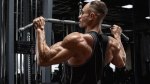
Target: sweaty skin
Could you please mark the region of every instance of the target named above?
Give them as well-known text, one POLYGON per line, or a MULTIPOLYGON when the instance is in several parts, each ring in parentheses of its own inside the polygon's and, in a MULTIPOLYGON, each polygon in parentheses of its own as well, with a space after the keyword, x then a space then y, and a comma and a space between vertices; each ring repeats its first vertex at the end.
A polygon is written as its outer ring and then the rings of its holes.
MULTIPOLYGON (((37 61, 39 65, 44 66, 49 66, 53 64, 56 64, 61 63, 67 61, 71 65, 81 65, 85 63, 92 55, 91 55, 93 51, 92 52, 93 41, 94 41, 93 37, 89 34, 86 33, 84 34, 78 32, 74 32, 69 34, 61 41, 49 46, 46 43, 44 25, 45 27, 45 21, 43 17, 39 17, 33 20, 33 21, 36 31, 37 35, 36 40, 37 38, 38 48, 38 57, 37 61)), ((116 67, 120 68, 125 66, 126 56, 126 54, 123 47, 120 36, 122 31, 120 27, 116 25, 115 25, 111 28, 111 32, 113 36, 114 37, 109 36, 109 40, 107 46, 105 56, 105 64, 112 62, 116 67)), ((97 33, 102 33, 101 28, 101 24, 103 20, 104 16, 103 14, 97 14, 94 12, 89 11, 89 4, 86 4, 82 10, 82 14, 79 17, 79 25, 81 28, 85 28, 85 32, 94 31, 99 32, 97 33)))

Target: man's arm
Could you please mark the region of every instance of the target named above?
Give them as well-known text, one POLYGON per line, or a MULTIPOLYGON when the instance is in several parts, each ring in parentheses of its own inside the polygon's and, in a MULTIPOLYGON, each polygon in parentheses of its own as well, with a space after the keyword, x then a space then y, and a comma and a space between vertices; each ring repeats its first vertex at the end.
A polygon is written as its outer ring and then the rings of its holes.
POLYGON ((112 63, 117 67, 120 68, 125 66, 126 60, 126 55, 123 45, 121 41, 121 37, 120 37, 122 32, 121 28, 118 26, 116 25, 115 24, 111 30, 111 34, 112 32, 113 37, 110 37, 109 35, 109 42, 107 48, 106 59, 105 59, 107 63, 111 62, 112 63))
POLYGON ((68 61, 69 58, 74 57, 80 59, 81 59, 81 56, 87 55, 85 56, 89 55, 90 51, 91 51, 85 40, 82 35, 82 34, 75 32, 76 33, 72 33, 66 36, 63 40, 63 41, 58 42, 49 47, 46 43, 45 37, 45 33, 44 28, 45 22, 43 17, 38 17, 40 18, 36 18, 33 22, 34 26, 35 24, 36 33, 37 37, 36 38, 38 44, 37 48, 38 46, 38 54, 39 54, 37 58, 39 60, 37 60, 39 65, 44 66, 48 66, 52 64, 56 64, 61 63, 65 61, 68 61), (76 57, 77 56, 79 57, 76 57))
POLYGON ((63 46, 63 41, 58 42, 49 47, 46 43, 45 34, 44 25, 45 27, 45 21, 43 17, 39 17, 35 19, 34 18, 33 23, 35 27, 36 33, 37 37, 36 35, 36 40, 38 45, 37 46, 38 51, 37 54, 38 52, 37 60, 38 64, 42 66, 48 66, 52 64, 56 64, 68 59, 68 57, 69 59, 72 55, 71 51, 66 48, 63 47, 62 44, 63 46))
POLYGON ((38 29, 36 30, 37 38, 36 36, 38 45, 37 47, 38 49, 38 54, 37 61, 39 65, 44 66, 48 66, 52 64, 57 64, 61 62, 66 60, 72 56, 71 51, 69 51, 66 47, 65 49, 62 45, 62 41, 56 43, 49 47, 46 43, 44 30, 38 29))
POLYGON ((114 59, 113 58, 112 63, 116 65, 116 67, 121 68, 121 67, 125 67, 126 61, 126 55, 123 45, 121 41, 121 36, 122 30, 119 26, 115 25, 114 24, 112 30, 111 28, 111 33, 112 33, 114 38, 116 41, 115 46, 114 44, 114 49, 115 47, 117 48, 111 51, 113 51, 113 55, 114 59))

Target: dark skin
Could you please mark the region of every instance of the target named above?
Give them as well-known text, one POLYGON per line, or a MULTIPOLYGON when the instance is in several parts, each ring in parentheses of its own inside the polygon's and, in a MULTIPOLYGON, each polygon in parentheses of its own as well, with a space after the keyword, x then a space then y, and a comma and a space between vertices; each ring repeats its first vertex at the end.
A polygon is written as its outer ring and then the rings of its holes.
MULTIPOLYGON (((87 60, 91 58, 92 54, 91 56, 93 50, 92 49, 94 39, 93 38, 90 34, 85 33, 85 34, 77 32, 74 32, 69 34, 61 41, 49 46, 46 44, 44 27, 45 25, 45 21, 43 17, 38 17, 33 20, 33 24, 35 25, 35 29, 37 34, 38 52, 39 55, 37 59, 39 65, 44 66, 49 66, 53 64, 56 64, 61 63, 67 61, 71 65, 81 65, 85 63, 86 63, 87 60)), ((125 54, 124 48, 122 44, 120 34, 121 36, 122 30, 119 26, 115 25, 113 25, 112 29, 111 27, 111 32, 113 36, 114 37, 109 36, 109 40, 107 46, 105 54, 105 64, 110 63, 114 64, 116 67, 120 68, 125 66, 126 56, 126 52, 125 54)), ((98 15, 97 13, 89 11, 89 4, 86 4, 83 9, 82 12, 82 13, 79 17, 79 25, 81 28, 85 28, 85 32, 94 31, 99 33, 103 33, 102 32, 100 27, 104 17, 105 16, 100 14, 98 15)))

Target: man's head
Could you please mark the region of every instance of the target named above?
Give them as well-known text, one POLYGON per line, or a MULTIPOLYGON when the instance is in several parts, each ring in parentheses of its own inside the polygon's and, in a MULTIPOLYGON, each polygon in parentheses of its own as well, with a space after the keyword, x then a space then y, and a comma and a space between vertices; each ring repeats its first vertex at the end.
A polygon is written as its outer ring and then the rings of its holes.
POLYGON ((100 24, 98 23, 102 22, 108 11, 107 7, 104 2, 100 1, 93 1, 88 3, 83 7, 81 15, 79 17, 79 22, 80 22, 79 26, 82 27, 86 27, 90 25, 96 24, 100 24))
POLYGON ((108 11, 108 9, 105 3, 101 1, 93 1, 89 3, 90 5, 89 4, 90 11, 98 14, 106 15, 108 11))

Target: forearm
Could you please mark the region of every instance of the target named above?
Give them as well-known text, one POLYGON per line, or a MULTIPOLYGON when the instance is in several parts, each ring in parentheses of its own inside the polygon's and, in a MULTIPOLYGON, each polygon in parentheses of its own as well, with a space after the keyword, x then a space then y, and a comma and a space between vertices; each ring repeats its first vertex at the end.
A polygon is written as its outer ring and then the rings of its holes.
POLYGON ((114 38, 118 41, 120 49, 120 50, 119 54, 125 64, 126 60, 126 55, 123 44, 122 45, 121 37, 119 36, 114 38))
POLYGON ((46 43, 45 36, 45 31, 40 29, 37 29, 36 32, 36 39, 37 43, 36 41, 37 45, 37 51, 38 55, 37 60, 39 65, 40 64, 44 62, 42 61, 46 61, 47 57, 46 52, 50 51, 47 49, 49 49, 46 43))
POLYGON ((124 63, 126 63, 126 53, 124 49, 124 47, 121 41, 120 43, 121 47, 120 54, 124 63))
POLYGON ((124 48, 124 47, 121 41, 121 37, 119 36, 114 36, 114 37, 118 42, 118 46, 119 50, 117 56, 118 54, 117 58, 121 61, 118 61, 118 66, 119 64, 118 68, 124 67, 126 62, 126 54, 124 48))

